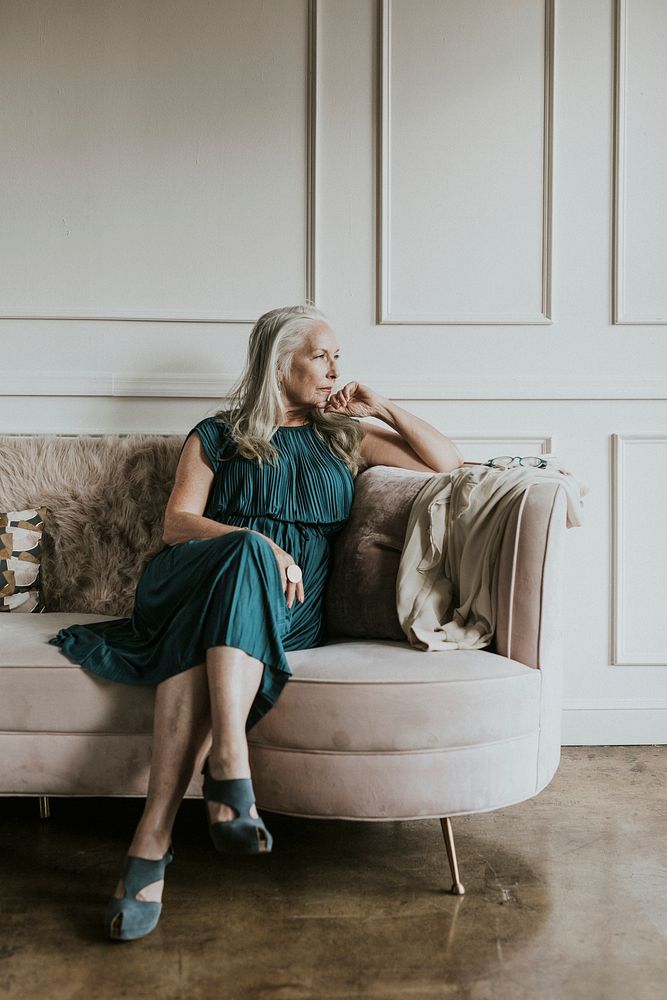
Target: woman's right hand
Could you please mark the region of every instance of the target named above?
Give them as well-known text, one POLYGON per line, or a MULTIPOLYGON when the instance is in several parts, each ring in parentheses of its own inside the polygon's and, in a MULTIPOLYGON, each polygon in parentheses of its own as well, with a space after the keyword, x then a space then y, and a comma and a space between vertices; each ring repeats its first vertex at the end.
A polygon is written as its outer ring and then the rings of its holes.
POLYGON ((285 594, 288 607, 291 608, 295 595, 302 604, 305 597, 303 585, 303 580, 294 583, 288 579, 286 574, 288 566, 296 564, 292 556, 272 541, 272 547, 277 560, 280 571, 283 590, 285 594))

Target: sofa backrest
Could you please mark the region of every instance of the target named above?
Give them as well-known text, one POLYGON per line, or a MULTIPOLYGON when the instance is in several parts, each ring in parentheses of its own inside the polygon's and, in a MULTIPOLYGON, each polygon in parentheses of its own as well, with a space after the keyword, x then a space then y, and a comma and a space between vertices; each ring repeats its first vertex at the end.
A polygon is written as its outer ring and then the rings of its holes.
POLYGON ((331 570, 324 596, 324 616, 329 636, 402 640, 406 638, 398 621, 396 605, 396 580, 409 517, 414 498, 433 474, 377 465, 366 470, 356 478, 354 500, 348 522, 333 541, 331 570))
MULTIPOLYGON (((147 560, 162 548, 163 517, 184 437, 136 434, 124 436, 0 436, 0 511, 41 507, 46 509, 42 570, 42 586, 47 610, 125 616, 131 613, 137 581, 147 560)), ((405 639, 396 617, 395 596, 396 575, 412 500, 431 474, 379 466, 366 470, 357 477, 350 520, 332 542, 332 570, 324 596, 324 619, 330 636, 405 639)))

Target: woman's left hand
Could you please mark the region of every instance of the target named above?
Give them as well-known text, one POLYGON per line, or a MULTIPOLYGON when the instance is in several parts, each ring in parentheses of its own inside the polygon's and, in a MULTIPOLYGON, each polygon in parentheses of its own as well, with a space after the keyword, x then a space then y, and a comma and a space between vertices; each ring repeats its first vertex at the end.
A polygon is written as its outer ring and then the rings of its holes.
POLYGON ((344 385, 342 389, 335 392, 328 398, 324 408, 324 412, 336 412, 350 416, 359 417, 373 416, 381 397, 370 388, 355 381, 350 381, 344 385))

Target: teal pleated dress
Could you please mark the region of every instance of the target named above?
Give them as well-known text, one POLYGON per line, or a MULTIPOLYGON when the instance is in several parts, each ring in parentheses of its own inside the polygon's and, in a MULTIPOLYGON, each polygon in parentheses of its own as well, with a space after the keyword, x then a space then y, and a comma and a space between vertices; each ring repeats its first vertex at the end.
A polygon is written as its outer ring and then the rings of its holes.
POLYGON ((207 648, 222 645, 238 647, 264 663, 263 675, 246 722, 246 732, 271 708, 292 673, 285 652, 326 644, 321 602, 328 575, 331 539, 348 520, 354 492, 354 476, 318 435, 311 421, 301 426, 277 428, 272 441, 279 453, 278 464, 260 463, 238 456, 226 424, 212 416, 199 422, 187 435, 198 434, 214 475, 204 515, 217 521, 256 530, 230 532, 213 539, 188 541, 164 547, 147 563, 138 582, 132 617, 63 628, 51 640, 72 661, 103 678, 128 684, 153 685, 204 662, 207 648), (302 569, 305 600, 288 606, 277 561, 268 541, 255 532, 271 537, 302 569))

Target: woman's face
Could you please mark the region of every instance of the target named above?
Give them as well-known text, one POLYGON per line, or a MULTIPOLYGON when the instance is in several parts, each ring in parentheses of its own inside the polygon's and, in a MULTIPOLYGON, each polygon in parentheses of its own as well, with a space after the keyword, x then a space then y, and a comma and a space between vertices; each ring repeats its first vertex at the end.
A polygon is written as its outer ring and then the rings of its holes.
POLYGON ((338 360, 340 351, 335 334, 326 324, 313 327, 307 336, 301 349, 297 350, 293 356, 290 377, 283 380, 282 393, 286 409, 291 415, 298 415, 314 408, 323 409, 334 387, 334 383, 339 375, 338 360))

